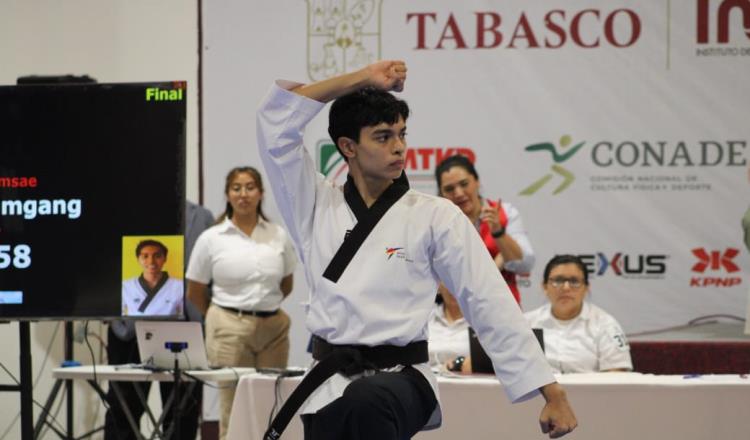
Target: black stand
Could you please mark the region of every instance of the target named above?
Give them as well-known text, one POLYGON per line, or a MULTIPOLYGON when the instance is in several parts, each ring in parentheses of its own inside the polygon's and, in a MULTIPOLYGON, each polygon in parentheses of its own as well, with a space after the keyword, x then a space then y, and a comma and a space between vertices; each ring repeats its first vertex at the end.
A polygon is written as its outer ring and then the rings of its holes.
POLYGON ((33 440, 33 399, 32 366, 30 342, 30 325, 28 321, 19 321, 20 351, 20 370, 21 418, 21 424, 22 440, 33 440))
MULTIPOLYGON (((73 388, 73 380, 65 380, 66 400, 66 424, 68 436, 68 440, 72 440, 73 436, 74 423, 73 416, 74 401, 73 388)), ((64 325, 64 355, 66 361, 73 361, 74 356, 73 351, 73 321, 66 321, 64 325)))
POLYGON ((20 370, 20 383, 13 385, 0 385, 0 391, 20 392, 21 426, 21 440, 33 440, 34 436, 33 414, 32 371, 30 341, 30 329, 29 322, 25 321, 19 321, 19 336, 20 354, 19 358, 20 370))
MULTIPOLYGON (((33 422, 33 389, 31 363, 30 334, 29 321, 19 321, 21 383, 19 387, 21 394, 21 420, 22 440, 32 440, 38 437, 41 427, 45 422, 60 386, 56 383, 48 398, 49 408, 45 404, 45 409, 40 416, 36 429, 33 422)), ((16 78, 17 85, 62 84, 88 84, 97 83, 96 79, 92 78, 87 75, 27 75, 16 78)), ((67 425, 67 435, 60 437, 69 440, 73 439, 73 380, 65 380, 67 425)), ((73 360, 73 325, 72 321, 65 321, 65 360, 73 360)), ((11 390, 15 387, 0 386, 0 391, 11 390)))
MULTIPOLYGON (((38 439, 45 425, 48 425, 57 435, 60 439, 67 440, 79 440, 87 438, 104 429, 103 425, 77 437, 74 434, 74 405, 73 380, 69 379, 58 379, 50 392, 34 427, 33 434, 33 439, 38 439), (48 417, 60 391, 64 384, 65 389, 66 409, 66 431, 62 432, 48 421, 48 417)), ((66 362, 73 362, 73 326, 75 324, 71 321, 64 322, 64 353, 66 362)), ((101 395, 101 391, 94 389, 101 395)))
POLYGON ((173 438, 180 439, 181 411, 180 385, 181 373, 179 362, 179 354, 188 346, 187 342, 165 342, 165 346, 174 354, 173 389, 172 394, 172 400, 173 404, 172 411, 172 417, 173 438))

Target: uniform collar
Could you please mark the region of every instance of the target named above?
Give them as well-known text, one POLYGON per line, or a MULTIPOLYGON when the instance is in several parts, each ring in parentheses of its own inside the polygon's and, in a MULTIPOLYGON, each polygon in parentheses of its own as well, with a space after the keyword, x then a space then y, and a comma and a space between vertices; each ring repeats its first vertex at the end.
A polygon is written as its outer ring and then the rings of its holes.
POLYGON ((344 192, 345 200, 359 222, 366 216, 378 211, 379 205, 386 205, 385 211, 396 202, 405 193, 409 190, 410 186, 405 171, 402 171, 401 175, 380 195, 373 205, 369 209, 366 205, 354 183, 353 178, 350 173, 344 186, 344 192))
MULTIPOLYGON (((230 218, 225 218, 223 222, 218 225, 219 231, 221 233, 226 233, 231 231, 244 234, 231 220, 230 218)), ((256 227, 265 228, 267 227, 267 222, 263 218, 259 217, 256 227)))
POLYGON ((551 305, 549 302, 544 306, 544 311, 545 321, 550 323, 565 322, 572 323, 578 320, 588 321, 591 316, 591 307, 585 299, 583 305, 581 311, 578 316, 572 319, 567 321, 563 321, 559 320, 552 315, 551 309, 551 305))

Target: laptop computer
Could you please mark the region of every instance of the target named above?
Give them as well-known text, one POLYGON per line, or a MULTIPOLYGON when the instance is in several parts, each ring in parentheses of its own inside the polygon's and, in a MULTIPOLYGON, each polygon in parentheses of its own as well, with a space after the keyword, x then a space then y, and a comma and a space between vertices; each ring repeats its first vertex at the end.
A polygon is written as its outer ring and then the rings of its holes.
MULTIPOLYGON (((490 359, 482 347, 476 334, 472 328, 469 328, 469 338, 472 372, 475 373, 479 373, 494 374, 494 369, 490 359)), ((542 349, 544 352, 544 343, 543 330, 539 328, 531 328, 542 349)))
POLYGON ((136 321, 135 326, 137 342, 141 361, 144 365, 159 369, 174 369, 175 355, 178 360, 180 369, 191 370, 198 370, 209 369, 201 322, 181 321, 136 321), (173 349, 179 352, 174 354, 173 349))

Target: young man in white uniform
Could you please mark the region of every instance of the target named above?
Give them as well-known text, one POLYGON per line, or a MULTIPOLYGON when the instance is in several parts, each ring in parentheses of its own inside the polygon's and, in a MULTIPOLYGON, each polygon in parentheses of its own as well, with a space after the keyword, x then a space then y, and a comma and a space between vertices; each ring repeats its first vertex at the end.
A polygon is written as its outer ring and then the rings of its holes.
POLYGON ((142 240, 136 248, 136 256, 144 272, 139 276, 124 281, 122 285, 122 316, 150 315, 171 316, 178 316, 183 314, 183 304, 184 290, 182 280, 169 277, 167 273, 162 271, 163 267, 166 262, 168 250, 164 244, 155 240, 142 240))
POLYGON ((313 357, 319 362, 289 399, 267 433, 266 439, 278 439, 296 404, 301 404, 306 439, 408 439, 420 430, 438 427, 441 419, 436 381, 427 364, 427 325, 439 279, 455 294, 467 319, 477 331, 512 402, 528 399, 541 391, 547 401, 540 418, 542 430, 554 438, 571 431, 577 423, 561 386, 557 384, 535 339, 474 228, 462 212, 447 200, 410 190, 404 173, 405 135, 408 106, 386 91, 401 91, 407 74, 404 62, 381 61, 356 72, 307 85, 278 81, 261 105, 257 120, 259 149, 280 211, 305 265, 306 282, 311 288, 306 323, 314 338, 313 357), (323 179, 303 145, 302 132, 306 124, 330 101, 335 99, 329 118, 329 133, 350 166, 348 182, 341 188, 323 179))

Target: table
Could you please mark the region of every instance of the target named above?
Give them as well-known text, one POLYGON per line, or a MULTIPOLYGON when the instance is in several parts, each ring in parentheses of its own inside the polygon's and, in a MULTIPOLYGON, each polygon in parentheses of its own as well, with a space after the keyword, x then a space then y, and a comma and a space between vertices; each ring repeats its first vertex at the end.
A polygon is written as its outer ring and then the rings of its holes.
POLYGON ((750 373, 750 335, 744 335, 744 322, 721 322, 719 318, 713 318, 691 325, 633 335, 629 336, 631 355, 635 371, 656 374, 737 374, 750 373))
MULTIPOLYGON (((68 379, 77 380, 137 381, 173 381, 173 375, 169 372, 160 372, 124 366, 109 365, 81 366, 58 368, 53 369, 52 374, 54 378, 64 380, 68 379)), ((209 370, 183 370, 189 375, 205 381, 232 381, 240 379, 243 375, 254 373, 256 369, 241 367, 225 368, 209 370)), ((193 381, 186 375, 181 377, 181 381, 193 381)))
MULTIPOLYGON (((669 439, 694 440, 747 438, 750 427, 750 378, 738 375, 724 375, 689 377, 681 376, 663 376, 635 373, 562 374, 558 380, 566 389, 579 421, 579 429, 565 438, 598 440, 669 439)), ((509 402, 495 377, 477 375, 469 377, 438 377, 443 411, 443 426, 438 430, 419 433, 414 440, 463 439, 544 439, 537 422, 544 400, 540 397, 513 406, 509 402)), ((239 382, 229 426, 228 440, 262 439, 274 401, 275 377, 254 373, 242 377, 239 382)), ((299 417, 295 417, 281 439, 301 439, 303 435, 299 417)), ((300 381, 298 377, 282 379, 280 386, 281 396, 285 399, 300 381)))
MULTIPOLYGON (((88 381, 101 398, 105 399, 106 395, 97 382, 103 380, 110 381, 110 385, 121 402, 129 423, 136 437, 140 439, 168 438, 170 434, 161 432, 161 423, 164 416, 172 405, 173 395, 169 397, 160 417, 156 417, 150 409, 145 396, 139 395, 141 402, 144 406, 145 412, 154 427, 154 431, 145 437, 141 434, 138 421, 133 418, 123 400, 116 382, 167 381, 174 381, 173 373, 167 371, 159 372, 128 366, 106 365, 88 365, 53 369, 52 376, 58 380, 83 380, 88 381)), ((193 378, 203 381, 236 381, 246 374, 256 372, 253 368, 236 367, 211 370, 185 370, 179 381, 196 383, 193 378)), ((183 400, 177 404, 184 404, 186 400, 183 400)))

